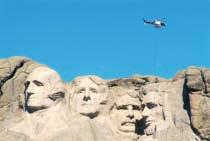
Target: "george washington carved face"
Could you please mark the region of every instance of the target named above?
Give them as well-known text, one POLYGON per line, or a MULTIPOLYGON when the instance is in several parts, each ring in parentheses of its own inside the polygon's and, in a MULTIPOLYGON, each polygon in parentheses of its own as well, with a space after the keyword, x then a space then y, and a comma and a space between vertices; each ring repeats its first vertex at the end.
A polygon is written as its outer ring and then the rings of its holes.
POLYGON ((25 82, 25 97, 26 109, 29 110, 37 110, 51 107, 55 102, 57 99, 65 97, 64 96, 64 85, 62 82, 62 81, 57 73, 57 72, 46 67, 39 67, 35 69, 34 70, 28 77, 25 82))

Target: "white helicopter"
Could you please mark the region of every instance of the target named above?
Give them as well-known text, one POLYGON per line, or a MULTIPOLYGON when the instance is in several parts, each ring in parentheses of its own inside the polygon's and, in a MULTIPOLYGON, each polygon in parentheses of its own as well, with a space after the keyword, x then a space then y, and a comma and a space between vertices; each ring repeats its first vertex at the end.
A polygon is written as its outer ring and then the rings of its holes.
POLYGON ((146 20, 143 18, 144 25, 145 24, 150 24, 154 26, 156 28, 161 28, 166 26, 166 24, 162 21, 167 18, 157 19, 153 21, 150 21, 146 20))

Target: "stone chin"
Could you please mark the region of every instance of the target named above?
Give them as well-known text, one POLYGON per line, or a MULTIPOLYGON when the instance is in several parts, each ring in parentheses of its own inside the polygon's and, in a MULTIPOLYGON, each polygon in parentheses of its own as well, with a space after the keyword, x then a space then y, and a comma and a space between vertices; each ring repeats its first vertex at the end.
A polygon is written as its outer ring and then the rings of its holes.
POLYGON ((145 130, 144 131, 146 135, 153 135, 155 131, 156 125, 154 124, 149 124, 145 130))
POLYGON ((80 109, 79 112, 81 115, 87 116, 91 118, 93 118, 97 116, 99 112, 100 111, 98 111, 94 109, 90 109, 86 108, 84 109, 80 109))
POLYGON ((83 105, 85 106, 81 106, 79 110, 78 109, 79 113, 84 114, 94 113, 98 112, 98 111, 95 106, 91 105, 83 105))

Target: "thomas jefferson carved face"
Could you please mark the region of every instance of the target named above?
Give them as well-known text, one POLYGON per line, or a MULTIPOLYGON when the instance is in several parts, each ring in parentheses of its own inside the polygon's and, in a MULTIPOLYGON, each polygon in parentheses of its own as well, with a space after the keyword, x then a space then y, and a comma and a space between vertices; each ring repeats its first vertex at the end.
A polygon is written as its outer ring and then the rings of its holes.
POLYGON ((25 92, 26 108, 34 110, 37 110, 51 107, 55 102, 57 98, 63 98, 64 96, 64 86, 58 74, 54 71, 46 67, 38 67, 30 74, 26 80, 25 85, 25 92))
POLYGON ((95 76, 89 76, 85 77, 80 77, 75 79, 73 88, 74 92, 73 93, 72 102, 74 107, 74 111, 83 115, 93 117, 97 115, 99 111, 100 105, 102 103, 103 103, 107 95, 106 90, 105 84, 104 84, 103 80, 95 76))
POLYGON ((115 103, 115 104, 111 112, 111 117, 113 121, 114 121, 116 125, 118 130, 124 133, 135 133, 137 129, 136 128, 137 121, 141 119, 141 104, 140 100, 136 97, 133 97, 128 94, 125 94, 125 95, 117 97, 116 96, 115 103))
POLYGON ((144 96, 142 105, 143 109, 142 115, 145 119, 146 128, 145 129, 145 134, 150 135, 154 133, 157 129, 157 125, 163 123, 161 122, 165 120, 164 119, 163 114, 164 116, 163 110, 163 106, 160 102, 160 97, 158 93, 156 92, 149 92, 144 96))

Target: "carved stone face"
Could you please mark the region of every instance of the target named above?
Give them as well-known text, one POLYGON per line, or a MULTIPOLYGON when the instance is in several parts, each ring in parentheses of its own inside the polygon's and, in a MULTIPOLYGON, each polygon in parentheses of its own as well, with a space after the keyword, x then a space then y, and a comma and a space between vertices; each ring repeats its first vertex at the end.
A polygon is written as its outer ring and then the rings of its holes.
POLYGON ((159 100, 160 102, 160 97, 159 97, 157 92, 149 92, 144 96, 142 105, 143 109, 142 115, 145 119, 146 129, 144 130, 147 135, 150 135, 154 133, 157 128, 157 125, 161 123, 164 119, 163 118, 163 108, 161 104, 160 106, 159 100))
POLYGON ((29 109, 38 109, 47 108, 51 106, 54 103, 55 99, 52 99, 51 95, 61 90, 62 89, 64 89, 64 86, 63 86, 60 78, 56 72, 46 67, 38 67, 30 74, 26 80, 25 85, 25 94, 26 104, 29 109))
POLYGON ((78 113, 83 114, 81 115, 91 116, 92 113, 93 115, 93 116, 99 112, 99 108, 100 104, 104 99, 104 96, 105 98, 107 94, 103 89, 103 88, 88 77, 82 77, 84 78, 80 78, 78 83, 75 87, 74 85, 74 91, 72 99, 73 99, 74 107, 75 112, 78 113))
POLYGON ((141 115, 141 110, 140 112, 141 107, 141 103, 138 98, 134 98, 128 95, 123 95, 125 96, 118 97, 113 108, 111 112, 111 117, 112 119, 115 123, 119 131, 123 132, 124 133, 134 133, 136 130, 136 126, 137 120, 140 120, 142 116, 141 115))

